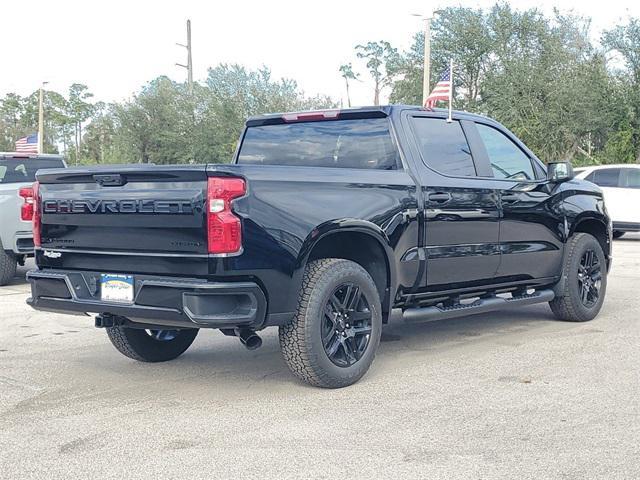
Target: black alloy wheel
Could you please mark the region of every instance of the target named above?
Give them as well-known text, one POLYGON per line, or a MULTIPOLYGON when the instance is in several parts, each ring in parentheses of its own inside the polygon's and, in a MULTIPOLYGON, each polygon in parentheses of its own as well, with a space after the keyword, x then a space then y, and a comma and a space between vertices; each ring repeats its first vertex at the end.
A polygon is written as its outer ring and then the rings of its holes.
POLYGON ((580 231, 569 238, 565 247, 561 280, 554 287, 555 298, 549 303, 556 318, 565 321, 582 322, 592 320, 601 310, 606 294, 608 266, 603 246, 594 236, 580 231))
POLYGON ((601 267, 598 256, 594 250, 588 249, 582 255, 578 269, 578 278, 577 278, 580 294, 580 299, 583 305, 588 308, 592 308, 598 301, 600 295, 600 291, 602 275, 601 267))
POLYGON ((324 349, 331 362, 340 367, 349 367, 356 363, 363 355, 366 350, 370 340, 372 329, 372 313, 367 299, 358 285, 351 283, 344 283, 336 288, 325 304, 323 319, 321 323, 321 336, 324 349))
POLYGON ((306 265, 296 313, 293 319, 279 328, 279 340, 285 362, 294 375, 312 385, 325 388, 341 388, 354 384, 368 371, 375 357, 382 330, 382 308, 379 289, 369 273, 359 264, 349 260, 337 258, 323 258, 311 261, 306 265))

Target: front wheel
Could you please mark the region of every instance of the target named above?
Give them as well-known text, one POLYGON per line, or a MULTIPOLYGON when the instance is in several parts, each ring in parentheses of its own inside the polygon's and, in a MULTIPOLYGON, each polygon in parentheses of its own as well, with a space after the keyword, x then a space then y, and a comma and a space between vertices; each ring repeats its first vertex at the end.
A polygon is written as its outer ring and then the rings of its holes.
POLYGON ((310 262, 306 269, 299 297, 298 309, 292 322, 279 328, 279 340, 283 355, 290 370, 299 378, 315 386, 327 388, 341 388, 355 383, 367 372, 373 361, 380 339, 382 326, 381 303, 376 285, 366 270, 357 263, 342 259, 329 258, 310 262))
POLYGON ((562 275, 564 284, 562 290, 557 295, 555 299, 550 302, 550 306, 554 314, 559 320, 579 322, 592 320, 599 312, 605 297, 607 282, 607 269, 605 255, 599 242, 591 235, 584 233, 579 233, 571 237, 567 243, 562 275))
POLYGON ((166 330, 149 330, 119 326, 114 326, 106 329, 110 341, 120 353, 132 359, 144 362, 161 362, 175 359, 187 350, 197 336, 198 329, 166 330))

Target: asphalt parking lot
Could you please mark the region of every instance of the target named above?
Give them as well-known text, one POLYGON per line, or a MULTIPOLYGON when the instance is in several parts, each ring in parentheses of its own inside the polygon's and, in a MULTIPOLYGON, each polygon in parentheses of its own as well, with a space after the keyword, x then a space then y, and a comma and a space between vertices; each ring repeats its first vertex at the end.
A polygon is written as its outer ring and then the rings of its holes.
POLYGON ((357 385, 341 390, 321 390, 300 383, 290 375, 279 353, 276 330, 265 331, 263 348, 250 353, 237 340, 204 330, 186 355, 166 364, 140 364, 117 353, 102 330, 93 328, 93 319, 36 312, 25 306, 29 286, 20 277, 0 291, 0 477, 8 479, 41 478, 207 478, 419 478, 428 479, 483 478, 592 478, 625 479, 640 478, 640 348, 640 235, 628 235, 614 244, 614 262, 604 307, 598 319, 585 324, 557 323, 546 305, 420 325, 394 323, 386 328, 376 362, 367 376, 357 385))

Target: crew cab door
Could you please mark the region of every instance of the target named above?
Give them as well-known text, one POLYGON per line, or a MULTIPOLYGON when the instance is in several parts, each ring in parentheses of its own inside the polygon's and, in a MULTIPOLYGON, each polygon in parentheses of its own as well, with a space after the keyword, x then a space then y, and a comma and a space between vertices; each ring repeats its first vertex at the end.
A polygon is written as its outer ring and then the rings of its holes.
POLYGON ((474 153, 478 162, 485 162, 493 178, 493 184, 499 193, 501 214, 500 225, 500 240, 501 262, 495 277, 497 281, 510 281, 545 278, 557 276, 561 269, 563 239, 561 233, 562 218, 556 213, 560 210, 556 207, 562 200, 561 195, 553 193, 553 189, 546 181, 546 172, 532 154, 510 132, 495 123, 476 120, 468 130, 475 127, 480 142, 476 146, 474 153))
POLYGON ((424 214, 422 251, 426 260, 426 277, 422 285, 428 290, 444 290, 487 283, 491 282, 498 268, 500 259, 499 242, 499 207, 496 189, 478 175, 466 129, 467 121, 455 119, 450 123, 441 113, 412 111, 406 113, 403 121, 412 139, 413 155, 424 198, 424 214))

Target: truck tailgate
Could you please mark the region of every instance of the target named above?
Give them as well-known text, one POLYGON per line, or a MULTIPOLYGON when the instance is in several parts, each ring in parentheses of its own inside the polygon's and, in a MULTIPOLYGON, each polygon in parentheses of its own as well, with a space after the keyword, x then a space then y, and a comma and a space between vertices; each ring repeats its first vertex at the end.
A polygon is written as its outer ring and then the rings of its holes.
MULTIPOLYGON (((141 258, 153 256, 178 259, 186 257, 207 257, 206 217, 204 203, 206 197, 207 179, 206 166, 165 166, 139 165, 81 169, 68 169, 64 171, 41 171, 38 176, 42 218, 42 249, 38 255, 42 265, 75 268, 109 268, 154 273, 168 269, 162 262, 143 262, 141 258), (130 257, 142 257, 137 260, 130 257)), ((204 268, 200 274, 206 274, 206 261, 200 260, 204 268)), ((190 268, 185 274, 195 274, 190 268)))

